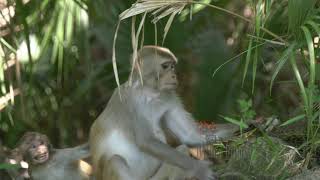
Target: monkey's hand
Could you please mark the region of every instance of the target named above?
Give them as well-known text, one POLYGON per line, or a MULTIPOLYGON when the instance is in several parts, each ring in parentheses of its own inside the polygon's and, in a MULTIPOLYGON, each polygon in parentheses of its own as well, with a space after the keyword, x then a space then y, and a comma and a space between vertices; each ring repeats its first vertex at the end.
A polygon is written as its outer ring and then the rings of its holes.
POLYGON ((190 177, 194 177, 198 179, 199 180, 217 180, 215 173, 210 169, 211 162, 207 161, 201 161, 199 160, 195 167, 191 170, 190 175, 190 177))

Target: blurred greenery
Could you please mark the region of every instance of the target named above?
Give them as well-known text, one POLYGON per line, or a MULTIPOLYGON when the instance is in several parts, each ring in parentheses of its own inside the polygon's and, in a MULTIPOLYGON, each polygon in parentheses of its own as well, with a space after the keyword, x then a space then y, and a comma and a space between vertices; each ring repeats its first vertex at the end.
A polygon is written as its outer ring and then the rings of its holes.
MULTIPOLYGON (((29 1, 3 1, 3 12, 5 8, 13 7, 14 14, 9 18, 10 21, 1 27, 6 34, 1 37, 1 48, 3 53, 1 67, 1 92, 2 96, 0 125, 1 129, 1 140, 7 145, 12 147, 24 131, 39 131, 48 135, 55 146, 62 147, 76 144, 87 139, 90 126, 105 106, 113 90, 116 86, 111 62, 112 46, 112 41, 119 13, 132 5, 133 1, 99 0, 94 1, 64 0, 53 1, 49 0, 33 0, 29 1), (11 64, 10 68, 5 68, 11 64)), ((215 78, 211 77, 213 70, 233 55, 232 48, 226 44, 224 33, 229 34, 234 30, 223 31, 230 23, 225 23, 220 26, 222 17, 234 25, 238 26, 232 17, 222 16, 218 13, 207 10, 200 11, 204 6, 199 6, 192 9, 196 12, 191 22, 188 18, 174 20, 174 24, 168 34, 164 45, 170 48, 180 58, 179 73, 181 80, 181 95, 186 103, 186 107, 200 120, 217 120, 218 114, 230 112, 234 103, 233 100, 237 95, 239 84, 232 75, 239 72, 235 63, 227 66, 215 78)), ((129 57, 132 52, 131 48, 130 21, 122 23, 118 34, 116 51, 119 70, 120 81, 125 81, 129 72, 129 57)), ((154 44, 154 26, 147 17, 145 25, 145 44, 154 44)), ((161 20, 157 26, 159 32, 157 37, 161 39, 165 24, 161 20)), ((228 2, 218 2, 222 6, 228 6, 228 2)), ((243 31, 243 26, 238 31, 243 31)))
MULTIPOLYGON (((248 0, 244 1, 220 0, 192 1, 192 8, 187 7, 174 19, 163 45, 172 50, 179 57, 178 73, 181 83, 178 91, 185 103, 186 108, 199 120, 218 122, 224 121, 221 115, 239 116, 237 100, 245 94, 252 100, 239 102, 242 108, 253 108, 245 119, 257 116, 278 116, 283 121, 293 122, 291 118, 304 120, 308 123, 306 141, 312 144, 318 136, 319 119, 319 87, 320 75, 319 54, 320 19, 319 0, 248 0), (300 115, 305 113, 305 118, 293 118, 300 115), (188 19, 192 12, 192 20, 188 19), (211 7, 205 5, 211 3, 211 7)), ((0 70, 0 141, 11 148, 25 131, 37 131, 47 134, 56 147, 63 147, 78 144, 87 140, 90 126, 105 106, 116 84, 112 63, 112 54, 113 40, 119 14, 130 7, 136 1, 114 0, 0 0, 0 53, 1 57, 0 70)), ((121 82, 125 82, 130 71, 129 57, 132 52, 131 39, 131 19, 122 22, 118 33, 116 50, 119 78, 121 82)), ((155 44, 155 28, 151 16, 147 15, 144 27, 144 44, 155 44)), ((157 22, 157 43, 162 41, 168 18, 157 22)), ((311 151, 316 148, 311 146, 311 151)))

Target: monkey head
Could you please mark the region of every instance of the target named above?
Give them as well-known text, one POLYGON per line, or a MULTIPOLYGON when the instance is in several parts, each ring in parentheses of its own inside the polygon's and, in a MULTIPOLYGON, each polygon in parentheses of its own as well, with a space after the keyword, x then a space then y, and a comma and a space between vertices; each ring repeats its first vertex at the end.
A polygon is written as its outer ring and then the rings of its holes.
POLYGON ((18 148, 28 162, 34 165, 45 163, 49 158, 49 154, 51 149, 51 145, 49 141, 47 136, 36 132, 28 132, 23 135, 23 136, 19 141, 16 147, 18 148))
POLYGON ((142 74, 143 82, 147 87, 150 87, 160 91, 171 91, 177 89, 178 82, 175 70, 175 66, 178 61, 174 54, 168 49, 163 47, 153 46, 144 46, 138 53, 138 62, 140 66, 142 74))

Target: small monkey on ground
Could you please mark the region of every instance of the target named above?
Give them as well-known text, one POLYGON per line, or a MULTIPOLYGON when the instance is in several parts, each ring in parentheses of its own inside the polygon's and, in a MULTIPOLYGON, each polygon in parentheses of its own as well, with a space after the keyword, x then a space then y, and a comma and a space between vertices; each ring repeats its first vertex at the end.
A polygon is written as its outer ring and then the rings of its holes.
POLYGON ((190 113, 185 110, 181 101, 175 91, 178 85, 178 81, 176 76, 175 67, 178 61, 174 54, 167 48, 155 46, 145 46, 138 51, 137 61, 133 61, 135 68, 132 75, 132 82, 128 81, 115 90, 107 106, 91 127, 89 140, 92 157, 95 177, 99 180, 136 180, 159 179, 157 174, 163 165, 170 165, 178 168, 183 172, 181 177, 169 175, 175 179, 192 178, 196 178, 200 180, 212 180, 216 178, 210 167, 211 162, 197 160, 182 152, 170 145, 167 138, 168 133, 181 144, 190 147, 197 147, 207 143, 205 137, 201 135, 190 113), (141 71, 141 78, 138 69, 141 71), (119 92, 122 96, 120 99, 119 92))
POLYGON ((86 174, 86 172, 81 171, 81 167, 79 167, 79 163, 84 163, 80 160, 89 156, 89 146, 87 143, 76 147, 63 149, 54 149, 51 144, 47 136, 43 134, 35 132, 26 132, 23 136, 19 141, 16 147, 22 154, 24 158, 30 165, 29 170, 30 177, 34 180, 66 180, 64 179, 73 180, 85 180, 89 179, 89 174, 86 174))

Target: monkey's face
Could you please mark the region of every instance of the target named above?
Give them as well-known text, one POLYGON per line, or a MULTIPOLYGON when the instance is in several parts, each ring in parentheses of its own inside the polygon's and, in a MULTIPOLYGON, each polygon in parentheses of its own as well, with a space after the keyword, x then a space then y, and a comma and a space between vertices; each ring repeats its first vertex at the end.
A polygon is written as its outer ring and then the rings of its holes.
POLYGON ((44 141, 40 139, 36 140, 35 140, 31 143, 29 148, 28 151, 29 156, 33 164, 40 164, 46 162, 49 158, 49 145, 44 141))
POLYGON ((161 91, 169 91, 174 90, 177 88, 178 84, 177 76, 176 75, 175 68, 176 62, 172 60, 165 60, 167 61, 162 61, 159 66, 160 66, 159 75, 158 85, 158 89, 161 91))
MULTIPOLYGON (((138 53, 138 59, 137 64, 140 65, 135 67, 140 67, 142 75, 143 84, 149 88, 159 91, 173 91, 177 88, 178 82, 177 77, 175 71, 175 66, 177 62, 177 58, 174 55, 169 49, 161 47, 153 46, 144 46, 138 53)), ((139 70, 138 68, 135 69, 139 70)))

